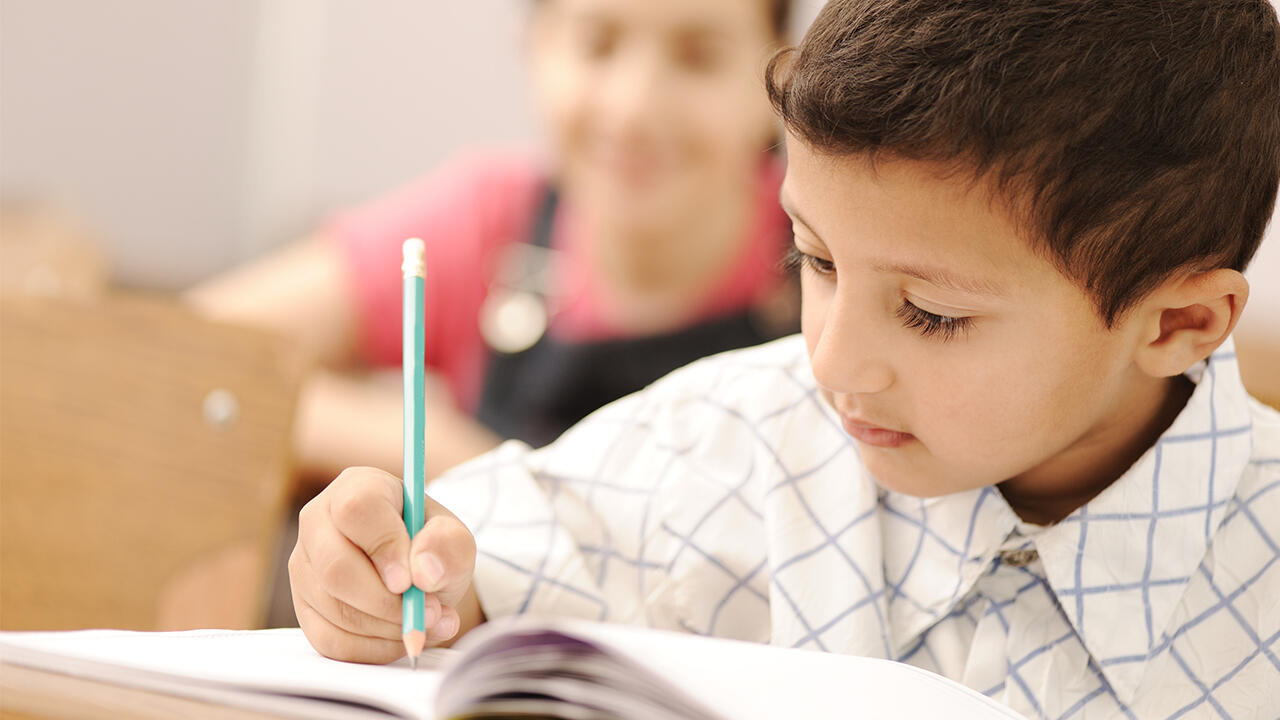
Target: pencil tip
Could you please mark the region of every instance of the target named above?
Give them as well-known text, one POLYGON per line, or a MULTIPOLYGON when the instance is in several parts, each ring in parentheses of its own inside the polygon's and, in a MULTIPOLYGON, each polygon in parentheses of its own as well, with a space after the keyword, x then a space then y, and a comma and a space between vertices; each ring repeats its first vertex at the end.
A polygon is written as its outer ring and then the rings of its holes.
POLYGON ((422 631, 412 630, 403 634, 402 637, 406 652, 410 659, 411 665, 416 669, 417 658, 422 652, 426 642, 426 634, 422 631))

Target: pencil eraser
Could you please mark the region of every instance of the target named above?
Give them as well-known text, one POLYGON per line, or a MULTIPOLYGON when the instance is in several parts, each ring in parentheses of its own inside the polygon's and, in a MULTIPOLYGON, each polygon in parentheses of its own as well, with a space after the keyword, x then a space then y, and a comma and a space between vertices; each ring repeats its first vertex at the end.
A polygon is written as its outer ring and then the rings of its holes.
POLYGON ((411 238, 404 241, 402 247, 403 259, 402 270, 406 276, 412 275, 425 276, 425 245, 422 239, 416 238, 411 238))

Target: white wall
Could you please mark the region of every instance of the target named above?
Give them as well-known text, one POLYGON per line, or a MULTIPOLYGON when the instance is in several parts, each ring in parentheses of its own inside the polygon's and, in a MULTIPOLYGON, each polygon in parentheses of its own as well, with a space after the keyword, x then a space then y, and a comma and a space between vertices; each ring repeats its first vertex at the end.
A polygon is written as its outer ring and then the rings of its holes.
POLYGON ((523 141, 534 134, 524 90, 518 34, 524 3, 511 0, 426 1, 413 0, 0 0, 0 194, 51 199, 100 230, 120 280, 140 286, 178 287, 305 232, 328 208, 353 202, 421 172, 458 147, 472 143, 523 141))
MULTIPOLYGON (((0 0, 0 194, 50 197, 102 231, 118 276, 128 284, 176 288, 306 232, 327 210, 362 199, 422 172, 457 148, 476 143, 529 141, 537 136, 525 88, 520 34, 523 0, 0 0)), ((1249 274, 1255 286, 1245 321, 1261 315, 1280 328, 1280 231, 1273 222, 1269 238, 1249 274)), ((798 26, 806 25, 823 0, 798 0, 798 26)))
POLYGON ((324 211, 374 195, 429 169, 458 148, 479 143, 531 142, 536 134, 526 88, 521 32, 525 2, 509 0, 470 0, 463 2, 400 0, 264 0, 250 138, 249 204, 245 230, 248 252, 306 231, 324 211))
POLYGON ((254 4, 245 0, 130 0, 124 3, 89 0, 1 0, 0 5, 0 193, 53 199, 104 232, 126 276, 162 284, 178 282, 225 259, 237 226, 244 161, 242 129, 246 111, 244 88, 250 74, 254 4))

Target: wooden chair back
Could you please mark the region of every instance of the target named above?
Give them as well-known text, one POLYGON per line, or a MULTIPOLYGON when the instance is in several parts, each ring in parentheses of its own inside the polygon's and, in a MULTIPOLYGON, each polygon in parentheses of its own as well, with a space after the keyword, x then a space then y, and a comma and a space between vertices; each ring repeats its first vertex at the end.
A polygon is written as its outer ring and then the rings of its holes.
POLYGON ((262 622, 276 544, 291 480, 290 431, 302 365, 285 341, 255 330, 208 322, 168 299, 108 295, 91 304, 8 295, 0 298, 0 627, 6 630, 104 627, 163 630, 202 627, 252 628, 262 622))

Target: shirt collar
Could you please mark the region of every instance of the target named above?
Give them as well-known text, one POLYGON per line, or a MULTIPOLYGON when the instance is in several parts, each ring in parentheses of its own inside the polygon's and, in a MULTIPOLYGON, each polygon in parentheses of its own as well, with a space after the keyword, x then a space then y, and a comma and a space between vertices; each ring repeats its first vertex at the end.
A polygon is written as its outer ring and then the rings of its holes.
POLYGON ((1062 610, 1120 699, 1131 701, 1149 658, 1163 645, 1165 627, 1223 518, 1251 453, 1251 423, 1247 395, 1240 380, 1231 341, 1186 375, 1197 385, 1183 410, 1155 444, 1125 474, 1083 507, 1053 526, 1043 528, 1022 523, 994 486, 922 500, 882 490, 880 506, 891 639, 900 654, 928 628, 949 614, 991 567, 992 561, 1011 534, 1018 530, 1032 539, 1062 610))
POLYGON ((891 640, 899 655, 903 654, 922 632, 952 612, 957 603, 969 593, 975 582, 987 572, 1003 541, 1019 524, 1018 518, 995 487, 983 488, 929 498, 918 498, 881 490, 879 509, 884 540, 884 571, 891 640))
POLYGON ((1058 523, 1032 535, 1049 583, 1057 596, 1062 610, 1119 698, 1131 701, 1150 658, 1164 645, 1166 625, 1228 511, 1228 505, 1251 455, 1252 427, 1247 394, 1240 381, 1231 342, 1186 375, 1198 385, 1180 414, 1154 445, 1129 470, 1095 498, 1058 523))

